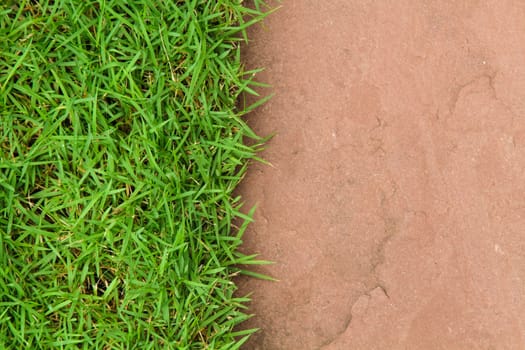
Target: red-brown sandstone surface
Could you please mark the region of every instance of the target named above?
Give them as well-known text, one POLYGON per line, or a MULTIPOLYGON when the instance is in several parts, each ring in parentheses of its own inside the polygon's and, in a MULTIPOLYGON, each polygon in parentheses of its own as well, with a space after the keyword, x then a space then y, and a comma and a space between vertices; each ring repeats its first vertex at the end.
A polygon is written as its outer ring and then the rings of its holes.
POLYGON ((253 29, 245 57, 250 67, 267 67, 258 79, 273 84, 274 98, 250 116, 249 122, 259 134, 277 133, 262 155, 273 166, 252 165, 240 191, 248 205, 257 204, 256 220, 246 233, 244 251, 255 252, 277 264, 258 269, 281 280, 275 283, 251 279, 241 281, 242 293, 253 291, 251 309, 256 315, 248 324, 262 328, 244 349, 284 350, 305 349, 525 349, 525 2, 512 0, 417 1, 282 0, 282 8, 253 29))

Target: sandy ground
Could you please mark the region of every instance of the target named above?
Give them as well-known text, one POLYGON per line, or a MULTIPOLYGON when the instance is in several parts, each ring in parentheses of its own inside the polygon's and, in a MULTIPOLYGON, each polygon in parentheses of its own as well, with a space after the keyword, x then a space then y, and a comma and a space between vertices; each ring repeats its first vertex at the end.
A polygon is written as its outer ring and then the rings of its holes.
POLYGON ((278 263, 259 270, 277 277, 281 282, 241 280, 242 292, 254 291, 251 311, 258 314, 249 324, 263 328, 244 349, 324 349, 525 349, 525 2, 512 0, 482 1, 445 1, 283 0, 281 9, 251 31, 252 42, 244 53, 250 67, 266 66, 267 70, 258 78, 273 85, 275 98, 250 116, 250 122, 259 134, 277 133, 263 155, 274 166, 253 165, 240 191, 248 205, 258 204, 255 222, 245 236, 246 250, 278 263))

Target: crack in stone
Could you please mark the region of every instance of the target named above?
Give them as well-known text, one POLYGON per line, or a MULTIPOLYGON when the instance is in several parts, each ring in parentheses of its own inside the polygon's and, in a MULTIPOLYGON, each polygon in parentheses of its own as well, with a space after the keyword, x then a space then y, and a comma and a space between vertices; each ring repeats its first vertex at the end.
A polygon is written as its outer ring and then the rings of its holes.
MULTIPOLYGON (((494 80, 499 71, 495 70, 488 73, 484 73, 477 75, 466 83, 460 85, 455 88, 452 97, 451 102, 449 105, 449 114, 452 115, 454 114, 459 100, 463 91, 470 86, 474 84, 484 78, 487 78, 489 81, 489 86, 491 90, 495 95, 494 80)), ((500 100, 495 96, 496 100, 500 100)), ((469 96, 467 95, 462 97, 469 96)))
MULTIPOLYGON (((493 70, 487 73, 479 74, 466 83, 460 85, 454 89, 451 99, 448 105, 448 117, 453 117, 456 113, 457 105, 459 101, 466 98, 470 95, 476 93, 480 93, 487 90, 497 104, 510 115, 511 128, 515 125, 515 121, 523 117, 513 109, 513 107, 499 95, 496 87, 495 80, 499 73, 499 70, 493 70), (485 86, 479 89, 474 89, 471 91, 464 91, 477 83, 485 86)), ((438 121, 442 118, 439 108, 435 116, 435 120, 438 121)), ((468 130, 463 131, 466 133, 476 131, 469 127, 468 130)))
POLYGON ((513 119, 519 117, 509 105, 498 95, 497 90, 495 84, 495 80, 499 73, 499 70, 494 70, 488 73, 484 73, 476 76, 468 82, 457 87, 455 92, 452 97, 452 101, 450 105, 449 110, 450 115, 454 115, 457 105, 457 103, 461 97, 466 98, 469 94, 462 96, 461 95, 464 90, 470 86, 483 79, 487 79, 488 87, 494 98, 498 102, 512 115, 513 119))
MULTIPOLYGON (((322 344, 319 348, 319 350, 322 350, 328 347, 335 342, 348 330, 351 325, 353 319, 353 315, 352 311, 355 305, 360 301, 363 296, 369 296, 369 303, 372 296, 373 291, 379 289, 389 300, 390 297, 386 288, 382 282, 378 282, 362 293, 355 301, 350 308, 350 312, 344 324, 343 329, 339 332, 333 337, 322 344)), ((368 311, 368 304, 367 309, 368 311)))
POLYGON ((385 224, 385 228, 384 231, 385 235, 378 244, 374 250, 374 253, 371 259, 371 268, 370 272, 375 276, 377 272, 377 268, 385 262, 384 250, 386 245, 392 238, 397 230, 397 220, 390 217, 385 217, 387 218, 382 218, 385 224))
MULTIPOLYGON (((351 311, 344 323, 343 330, 339 332, 333 337, 322 344, 320 345, 319 350, 321 350, 329 346, 340 338, 346 331, 350 326, 351 322, 353 318, 351 311)), ((360 296, 358 299, 359 300, 360 296)))
POLYGON ((377 268, 385 262, 384 252, 386 245, 392 238, 398 230, 397 220, 391 216, 387 214, 387 204, 396 194, 399 186, 394 181, 392 193, 388 195, 382 190, 380 205, 383 212, 381 218, 384 222, 385 227, 384 230, 385 235, 378 244, 374 250, 371 260, 371 265, 370 274, 375 280, 374 284, 369 288, 364 291, 357 297, 355 301, 350 307, 350 311, 343 325, 343 329, 333 337, 322 344, 319 348, 321 350, 327 348, 341 337, 348 329, 351 325, 353 318, 353 310, 357 302, 359 302, 363 296, 367 296, 371 299, 373 291, 379 289, 390 300, 390 296, 388 290, 384 283, 377 275, 377 268))

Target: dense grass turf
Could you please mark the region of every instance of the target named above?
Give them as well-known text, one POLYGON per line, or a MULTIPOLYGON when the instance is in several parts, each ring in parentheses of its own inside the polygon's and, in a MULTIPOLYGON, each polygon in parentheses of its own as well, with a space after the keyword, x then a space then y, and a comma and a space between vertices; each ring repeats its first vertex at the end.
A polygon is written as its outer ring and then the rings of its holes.
POLYGON ((239 211, 240 201, 231 194, 259 146, 244 146, 243 137, 259 140, 240 118, 251 107, 236 108, 241 93, 251 93, 253 72, 243 72, 239 48, 246 27, 263 17, 257 1, 257 10, 249 10, 238 0, 3 0, 0 5, 0 349, 236 349, 251 331, 235 333, 232 328, 248 317, 242 312, 246 298, 235 297, 232 277, 240 272, 237 263, 256 263, 253 256, 245 256, 237 251, 248 218, 239 211), (239 229, 232 223, 245 222, 239 229))

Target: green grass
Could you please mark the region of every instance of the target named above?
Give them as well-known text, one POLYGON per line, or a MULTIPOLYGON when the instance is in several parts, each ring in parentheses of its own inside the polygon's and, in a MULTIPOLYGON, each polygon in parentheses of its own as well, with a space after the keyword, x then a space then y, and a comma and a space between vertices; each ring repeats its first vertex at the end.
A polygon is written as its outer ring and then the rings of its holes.
POLYGON ((244 71, 240 59, 240 42, 246 39, 245 29, 263 17, 261 0, 252 10, 239 0, 5 0, 0 2, 0 349, 237 349, 254 330, 235 332, 234 327, 248 318, 243 305, 249 299, 235 296, 236 287, 231 278, 241 272, 237 264, 261 263, 237 251, 250 216, 240 213, 241 200, 232 194, 262 142, 240 118, 255 106, 237 106, 242 94, 252 93, 254 71, 244 71), (255 139, 253 147, 242 143, 248 138, 255 139))

